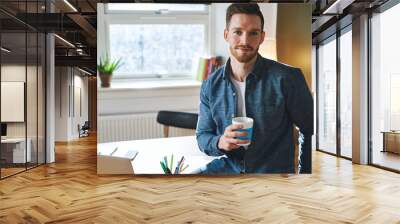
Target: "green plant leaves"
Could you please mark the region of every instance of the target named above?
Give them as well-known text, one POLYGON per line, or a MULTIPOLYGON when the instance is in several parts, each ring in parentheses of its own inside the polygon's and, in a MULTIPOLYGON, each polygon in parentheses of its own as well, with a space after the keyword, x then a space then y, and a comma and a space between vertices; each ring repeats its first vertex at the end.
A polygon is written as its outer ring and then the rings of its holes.
POLYGON ((117 60, 111 60, 111 59, 107 53, 104 58, 105 59, 100 58, 100 62, 97 66, 98 71, 99 73, 108 74, 112 75, 111 74, 120 67, 122 66, 122 59, 120 58, 117 60))

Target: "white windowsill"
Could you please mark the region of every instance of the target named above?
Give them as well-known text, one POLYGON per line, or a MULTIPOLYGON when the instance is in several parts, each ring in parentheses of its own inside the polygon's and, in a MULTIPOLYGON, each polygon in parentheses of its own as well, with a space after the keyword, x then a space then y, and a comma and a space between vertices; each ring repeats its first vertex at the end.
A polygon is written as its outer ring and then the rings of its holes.
POLYGON ((196 80, 182 79, 165 79, 161 80, 113 80, 110 88, 98 88, 98 110, 99 116, 128 114, 147 113, 155 113, 160 110, 194 111, 196 111, 198 107, 201 82, 196 80))
POLYGON ((118 80, 112 80, 110 88, 105 88, 99 87, 98 91, 105 92, 123 90, 138 90, 161 89, 168 89, 172 88, 174 89, 178 88, 197 87, 201 86, 201 81, 190 79, 166 79, 162 80, 158 79, 138 80, 127 80, 122 79, 118 80))

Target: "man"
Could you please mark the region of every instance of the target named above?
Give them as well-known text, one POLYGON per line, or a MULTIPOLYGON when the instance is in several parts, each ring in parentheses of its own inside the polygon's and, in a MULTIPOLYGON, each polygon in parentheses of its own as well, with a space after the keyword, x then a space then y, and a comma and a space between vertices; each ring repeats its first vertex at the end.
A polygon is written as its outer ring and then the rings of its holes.
POLYGON ((201 151, 210 156, 223 156, 207 165, 203 173, 295 173, 293 132, 294 124, 300 129, 299 169, 300 173, 311 173, 311 137, 313 133, 313 100, 304 78, 300 69, 292 67, 264 58, 258 54, 259 47, 265 39, 264 24, 264 18, 257 4, 247 3, 237 3, 229 6, 226 13, 226 27, 224 31, 224 38, 228 42, 230 57, 224 66, 219 69, 202 84, 200 96, 200 110, 196 133, 198 144, 201 151), (247 147, 239 146, 250 141, 242 140, 236 138, 248 133, 236 131, 244 127, 240 125, 232 125, 232 117, 249 117, 254 120, 251 144, 247 147))

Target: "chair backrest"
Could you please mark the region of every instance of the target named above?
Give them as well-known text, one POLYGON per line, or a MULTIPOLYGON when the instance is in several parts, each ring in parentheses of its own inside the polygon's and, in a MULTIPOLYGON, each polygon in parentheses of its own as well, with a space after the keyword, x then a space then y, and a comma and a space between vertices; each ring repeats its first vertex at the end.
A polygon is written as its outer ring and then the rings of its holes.
POLYGON ((171 126, 181 128, 192 129, 196 129, 198 117, 198 114, 194 113, 183 112, 171 111, 159 111, 157 115, 157 122, 164 125, 169 126, 171 126))
POLYGON ((89 129, 90 128, 89 123, 89 121, 85 121, 84 126, 83 124, 82 129, 89 129))

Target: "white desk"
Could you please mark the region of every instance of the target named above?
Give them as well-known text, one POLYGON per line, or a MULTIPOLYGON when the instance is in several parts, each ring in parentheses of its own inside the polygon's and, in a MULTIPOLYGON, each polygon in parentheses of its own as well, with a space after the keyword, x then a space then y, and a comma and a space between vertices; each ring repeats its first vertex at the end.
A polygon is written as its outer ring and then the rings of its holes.
POLYGON ((1 139, 1 141, 2 147, 6 147, 2 148, 2 152, 6 152, 7 150, 11 150, 12 152, 12 163, 25 163, 25 159, 27 158, 27 162, 31 162, 31 139, 27 137, 27 142, 28 142, 25 155, 25 138, 7 138, 5 139, 1 139), (12 146, 12 149, 8 148, 12 146))
MULTIPOLYGON (((117 152, 112 155, 117 157, 122 156, 130 149, 138 151, 137 155, 131 163, 133 168, 134 174, 164 174, 159 162, 167 155, 169 159, 172 153, 174 156, 174 165, 183 155, 185 158, 185 164, 189 165, 187 169, 182 172, 182 174, 189 174, 196 173, 199 169, 218 157, 212 157, 208 156, 199 150, 195 136, 188 136, 184 137, 176 137, 153 139, 104 143, 98 144, 97 149, 99 154, 111 154, 117 146, 118 148, 117 152)), ((125 174, 130 173, 128 169, 126 172, 118 173, 112 173, 115 174, 125 174)), ((102 167, 107 166, 107 164, 97 164, 102 167)), ((98 160, 98 163, 102 163, 102 160, 98 160)))

